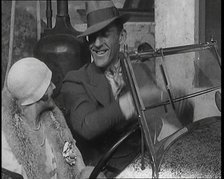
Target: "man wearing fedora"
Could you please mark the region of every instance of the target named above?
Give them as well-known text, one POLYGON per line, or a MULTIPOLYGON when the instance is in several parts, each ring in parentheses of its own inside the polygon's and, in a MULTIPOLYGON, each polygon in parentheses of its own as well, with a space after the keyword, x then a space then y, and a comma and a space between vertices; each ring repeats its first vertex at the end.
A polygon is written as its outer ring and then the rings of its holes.
MULTIPOLYGON (((66 120, 73 134, 77 140, 77 145, 82 152, 84 160, 87 164, 94 165, 98 162, 100 158, 119 138, 126 129, 137 123, 136 113, 130 92, 125 84, 120 63, 120 47, 125 44, 126 36, 126 32, 123 28, 123 24, 129 19, 129 14, 119 15, 118 9, 114 5, 112 1, 86 1, 87 25, 87 29, 79 37, 87 36, 89 43, 89 48, 91 52, 92 63, 86 64, 78 70, 68 72, 63 82, 61 93, 63 97, 66 110, 66 120)), ((139 152, 140 148, 140 136, 138 130, 132 137, 119 147, 117 152, 110 161, 110 166, 121 170, 134 159, 139 152)), ((150 97, 146 100, 150 103, 160 101, 161 89, 156 86, 153 79, 146 75, 144 68, 141 68, 135 72, 140 78, 138 79, 139 85, 142 81, 142 86, 146 83, 141 80, 145 77, 150 84, 145 85, 149 88, 142 88, 140 91, 142 97, 150 97)), ((104 173, 109 177, 113 176, 108 171, 104 173)), ((161 121, 157 120, 158 126, 161 127, 161 121)), ((150 130, 154 136, 155 130, 150 130)), ((135 68, 138 67, 142 67, 139 63, 135 68)), ((150 126, 154 126, 149 122, 150 126)))
MULTIPOLYGON (((89 1, 86 3, 87 19, 87 30, 80 35, 88 37, 89 45, 93 62, 85 65, 77 71, 72 71, 67 74, 63 82, 61 93, 63 95, 65 107, 68 112, 68 116, 67 121, 77 141, 78 146, 82 152, 84 160, 88 164, 95 165, 103 154, 116 142, 127 127, 137 122, 136 118, 133 118, 135 111, 131 95, 126 89, 122 75, 119 57, 120 46, 124 44, 126 39, 126 32, 123 28, 123 24, 130 18, 127 14, 123 15, 119 15, 119 12, 111 1, 89 1)), ((132 141, 130 145, 124 145, 118 149, 118 153, 112 160, 112 166, 120 169, 129 163, 138 153, 140 149, 140 137, 137 131, 137 142, 132 141)))

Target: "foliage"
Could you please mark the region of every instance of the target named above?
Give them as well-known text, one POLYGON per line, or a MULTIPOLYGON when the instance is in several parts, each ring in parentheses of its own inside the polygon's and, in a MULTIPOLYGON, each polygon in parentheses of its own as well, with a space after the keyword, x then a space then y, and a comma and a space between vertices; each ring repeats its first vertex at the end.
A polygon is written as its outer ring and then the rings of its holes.
MULTIPOLYGON (((27 12, 25 8, 20 8, 16 7, 15 14, 14 35, 13 44, 12 61, 11 65, 21 58, 29 56, 32 56, 32 52, 34 45, 37 41, 36 26, 36 18, 32 16, 29 12, 27 12)), ((11 1, 2 1, 2 33, 2 67, 1 65, 2 73, 2 84, 1 82, 2 87, 3 87, 8 60, 9 50, 10 30, 11 8, 11 1)))

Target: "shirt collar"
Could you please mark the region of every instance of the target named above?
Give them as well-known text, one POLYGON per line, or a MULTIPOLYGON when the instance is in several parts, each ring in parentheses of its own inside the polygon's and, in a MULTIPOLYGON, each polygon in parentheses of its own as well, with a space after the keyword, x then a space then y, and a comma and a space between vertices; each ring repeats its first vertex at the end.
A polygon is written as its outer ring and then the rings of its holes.
POLYGON ((111 68, 109 68, 105 71, 105 75, 107 76, 110 75, 115 76, 113 75, 117 74, 121 72, 121 68, 120 59, 118 59, 118 61, 114 64, 109 67, 111 68))

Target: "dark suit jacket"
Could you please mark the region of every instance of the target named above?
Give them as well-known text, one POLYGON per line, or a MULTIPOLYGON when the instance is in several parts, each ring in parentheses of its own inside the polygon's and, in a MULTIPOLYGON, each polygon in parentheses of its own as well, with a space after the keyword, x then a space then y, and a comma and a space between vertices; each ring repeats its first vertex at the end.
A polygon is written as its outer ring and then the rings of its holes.
POLYGON ((124 117, 120 109, 117 101, 115 101, 109 84, 106 78, 103 74, 99 69, 95 68, 95 65, 92 63, 82 67, 80 70, 76 71, 69 72, 63 81, 63 85, 61 93, 63 94, 66 109, 70 110, 70 118, 73 129, 86 139, 88 140, 93 139, 98 136, 110 129, 118 123, 122 121, 124 117))
MULTIPOLYGON (((120 109, 118 102, 114 98, 108 81, 101 70, 93 63, 85 65, 77 71, 72 71, 67 74, 63 82, 61 93, 63 95, 65 107, 68 113, 67 120, 74 136, 77 141, 77 145, 81 152, 86 163, 92 163, 89 161, 100 159, 98 154, 102 154, 108 150, 108 146, 110 146, 117 140, 124 130, 128 126, 132 123, 136 122, 136 120, 132 120, 126 121, 120 109), (97 158, 93 159, 94 154, 97 158), (92 148, 97 149, 91 151, 92 148)), ((144 86, 147 82, 149 86, 160 90, 155 84, 155 83, 149 69, 142 62, 133 66, 139 87, 144 86)), ((162 107, 155 110, 150 110, 147 121, 149 124, 151 135, 154 136, 156 131, 157 137, 162 125, 158 114, 164 113, 164 108, 162 107)), ((160 102, 160 96, 157 96, 152 100, 144 102, 146 106, 147 104, 160 102)), ((137 141, 141 141, 139 137, 137 141)))
MULTIPOLYGON (((114 142, 118 140, 119 136, 122 135, 125 126, 130 124, 130 121, 127 122, 124 118, 119 106, 118 101, 115 101, 109 83, 101 70, 97 68, 94 63, 85 65, 77 71, 72 71, 67 74, 63 82, 61 93, 63 95, 65 107, 68 113, 68 117, 66 117, 77 142, 78 147, 83 154, 83 157, 86 163, 91 163, 94 159, 99 160, 99 154, 105 153, 108 149, 114 142)), ((131 123, 135 121, 132 120, 131 123)))

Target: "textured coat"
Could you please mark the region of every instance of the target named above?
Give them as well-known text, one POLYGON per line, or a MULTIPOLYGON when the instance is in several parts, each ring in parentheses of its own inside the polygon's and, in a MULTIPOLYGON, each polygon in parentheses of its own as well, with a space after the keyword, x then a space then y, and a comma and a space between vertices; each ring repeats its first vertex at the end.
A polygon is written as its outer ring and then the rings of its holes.
POLYGON ((47 139, 53 151, 54 156, 56 161, 56 167, 58 179, 63 179, 78 178, 81 172, 85 167, 81 154, 78 148, 76 147, 77 160, 75 165, 71 166, 66 162, 62 155, 63 146, 66 141, 70 142, 75 143, 75 140, 74 140, 62 114, 57 107, 51 112, 46 112, 42 114, 41 119, 41 127, 39 131, 34 131, 24 119, 23 121, 23 116, 18 117, 19 113, 14 109, 18 109, 15 101, 9 94, 6 90, 3 90, 2 95, 3 99, 2 108, 2 129, 4 132, 7 140, 18 162, 23 165, 24 168, 29 179, 47 179, 51 178, 51 174, 45 171, 46 163, 46 155, 44 149, 41 144, 47 139))

